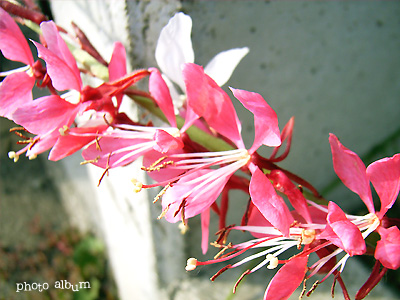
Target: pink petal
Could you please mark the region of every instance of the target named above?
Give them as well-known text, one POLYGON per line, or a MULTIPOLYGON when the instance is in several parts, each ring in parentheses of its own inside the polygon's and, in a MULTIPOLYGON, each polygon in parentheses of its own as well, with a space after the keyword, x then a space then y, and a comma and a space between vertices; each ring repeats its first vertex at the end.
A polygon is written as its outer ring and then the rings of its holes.
POLYGON ((31 147, 29 147, 26 153, 26 156, 37 155, 42 153, 48 150, 52 147, 53 147, 60 135, 58 130, 55 130, 43 136, 40 136, 39 140, 31 147))
POLYGON ((209 169, 201 169, 184 176, 177 182, 172 185, 172 187, 168 188, 162 199, 163 210, 168 206, 170 206, 165 216, 166 220, 173 223, 181 220, 181 213, 179 209, 183 201, 185 201, 184 210, 185 219, 190 218, 202 213, 212 205, 218 197, 232 173, 220 174, 216 172, 219 170, 209 169))
POLYGON ((307 269, 308 256, 299 256, 289 260, 284 266, 282 266, 270 282, 267 288, 264 296, 264 300, 277 300, 275 299, 283 300, 288 299, 302 282, 306 273, 307 269))
MULTIPOLYGON (((248 226, 255 226, 272 227, 271 223, 266 220, 265 218, 258 209, 253 203, 250 203, 249 207, 249 211, 248 220, 246 224, 248 226)), ((261 238, 266 236, 268 235, 264 233, 260 233, 251 231, 250 233, 256 238, 261 238)))
POLYGON ((61 37, 54 22, 51 21, 47 22, 42 22, 41 25, 44 37, 49 48, 47 48, 37 42, 33 42, 38 50, 38 56, 46 61, 47 72, 52 80, 52 84, 57 90, 62 91, 71 89, 81 91, 82 87, 82 82, 80 77, 80 73, 75 60, 64 41, 61 37))
POLYGON ((16 110, 13 115, 13 118, 16 123, 26 128, 30 132, 34 134, 44 134, 61 128, 65 125, 69 127, 75 118, 78 111, 79 107, 68 102, 58 96, 53 95, 51 96, 46 96, 35 100, 16 110))
POLYGON ((0 115, 7 118, 12 119, 12 115, 15 110, 31 102, 32 100, 32 89, 35 83, 35 78, 30 76, 24 72, 19 72, 8 75, 0 84, 0 115))
POLYGON ((232 103, 229 97, 209 76, 205 74, 202 67, 188 62, 183 69, 183 75, 186 86, 188 106, 200 117, 204 118, 208 124, 212 128, 222 135, 226 137, 236 144, 240 148, 245 148, 240 134, 241 126, 232 103))
POLYGON ((391 208, 393 204, 396 200, 399 193, 400 187, 400 154, 397 154, 390 158, 384 158, 373 163, 368 166, 367 171, 367 175, 369 179, 372 183, 377 193, 380 198, 381 204, 381 211, 377 214, 379 218, 382 218, 387 211, 387 210, 391 208))
POLYGON ((243 90, 230 88, 234 95, 245 107, 247 109, 253 113, 254 117, 255 133, 255 137, 253 145, 248 152, 253 153, 263 144, 269 146, 279 146, 281 143, 280 135, 280 131, 278 125, 278 120, 277 116, 275 112, 259 94, 243 90))
POLYGON ((57 27, 53 21, 49 21, 47 22, 42 22, 40 26, 42 30, 42 32, 47 44, 47 48, 52 55, 44 53, 43 49, 38 48, 39 56, 45 60, 47 65, 47 70, 52 80, 53 85, 56 89, 61 90, 73 89, 79 91, 82 89, 82 83, 76 61, 65 42, 58 31, 57 27), (62 73, 67 72, 69 73, 62 73))
POLYGON ((69 129, 66 135, 62 135, 60 136, 50 152, 48 159, 53 161, 57 161, 76 152, 89 143, 95 139, 97 133, 104 131, 108 126, 104 124, 103 126, 83 128, 73 128, 69 129), (74 134, 82 134, 80 135, 72 135, 74 134))
POLYGON ((379 232, 381 236, 381 240, 378 241, 375 252, 375 258, 381 262, 384 267, 391 269, 398 269, 400 266, 400 231, 397 226, 393 226, 387 229, 382 227, 379 228, 379 232))
MULTIPOLYGON (((124 47, 122 43, 118 42, 115 42, 113 51, 111 59, 108 67, 109 73, 109 81, 113 81, 118 79, 126 75, 127 71, 126 70, 126 52, 124 47)), ((123 94, 119 94, 115 96, 117 100, 117 108, 118 110, 122 102, 123 96, 123 94)))
POLYGON ((206 132, 210 134, 212 134, 209 129, 210 128, 206 127, 204 123, 199 120, 199 117, 193 110, 189 105, 188 107, 180 109, 181 115, 184 116, 185 122, 181 129, 179 131, 184 132, 193 125, 206 132))
POLYGON ((149 80, 149 89, 150 93, 164 114, 168 121, 172 127, 177 127, 173 104, 169 89, 158 70, 154 68, 149 69, 151 72, 149 80))
POLYGON ((118 79, 126 75, 127 74, 126 67, 126 52, 125 48, 121 42, 115 42, 113 51, 111 59, 108 67, 109 71, 109 81, 113 81, 118 79))
POLYGON ((269 179, 273 181, 274 188, 281 192, 287 196, 294 209, 308 222, 306 223, 312 223, 311 217, 309 212, 307 203, 305 198, 303 195, 293 182, 286 176, 284 172, 277 170, 273 170, 268 176, 269 179))
POLYGON ((338 205, 333 202, 329 202, 328 206, 327 225, 325 229, 318 237, 322 239, 326 239, 330 241, 337 246, 345 251, 352 256, 355 255, 361 255, 365 253, 366 249, 365 242, 360 231, 357 226, 348 220, 345 214, 338 205))
POLYGON ((210 210, 209 208, 207 209, 201 213, 201 221, 202 239, 201 243, 202 253, 205 255, 208 249, 209 239, 209 232, 210 214, 210 210))
POLYGON ((331 148, 332 154, 333 166, 336 173, 343 183, 352 191, 358 194, 367 207, 370 213, 375 213, 369 182, 369 181, 366 175, 366 170, 365 166, 357 154, 342 145, 334 134, 330 134, 329 140, 331 148))
POLYGON ((126 165, 132 162, 144 154, 152 149, 152 141, 145 139, 133 139, 108 136, 104 136, 96 142, 94 142, 89 145, 82 151, 82 155, 85 160, 90 161, 95 160, 93 164, 104 169, 109 168, 113 168, 126 165))
POLYGON ((289 232, 290 226, 294 220, 288 208, 281 197, 277 195, 274 188, 268 179, 265 175, 260 169, 256 168, 252 173, 249 190, 250 190, 250 195, 253 203, 267 220, 285 236, 289 236, 289 232))
MULTIPOLYGON (((308 209, 311 216, 313 225, 314 224, 326 224, 327 213, 323 211, 322 212, 319 208, 312 206, 308 207, 308 209)), ((299 212, 294 210, 295 211, 291 211, 292 215, 296 221, 297 221, 300 223, 307 223, 307 222, 304 218, 299 212)))
POLYGON ((183 148, 184 145, 181 139, 175 137, 171 135, 167 132, 166 131, 157 129, 155 134, 154 135, 154 139, 157 145, 153 146, 153 149, 162 153, 165 153, 169 151, 183 148))
MULTIPOLYGON (((162 168, 158 171, 146 172, 150 177, 157 182, 169 181, 186 171, 181 169, 167 168, 162 168)), ((160 158, 164 157, 166 158, 161 163, 168 161, 173 162, 181 160, 181 158, 175 158, 166 157, 163 153, 154 150, 150 150, 144 154, 143 159, 143 166, 147 168, 154 164, 155 162, 159 161, 160 158)), ((168 154, 179 154, 183 153, 182 149, 178 149, 169 152, 168 154)))
POLYGON ((34 61, 30 48, 25 37, 16 23, 13 19, 7 12, 0 8, 0 49, 5 57, 10 60, 14 61, 18 61, 31 66, 33 65, 34 61))
POLYGON ((91 100, 97 100, 101 98, 117 96, 131 86, 137 82, 150 74, 149 70, 141 69, 130 73, 118 79, 111 82, 106 82, 95 88, 92 88, 88 86, 85 86, 83 94, 81 98, 83 102, 91 100))

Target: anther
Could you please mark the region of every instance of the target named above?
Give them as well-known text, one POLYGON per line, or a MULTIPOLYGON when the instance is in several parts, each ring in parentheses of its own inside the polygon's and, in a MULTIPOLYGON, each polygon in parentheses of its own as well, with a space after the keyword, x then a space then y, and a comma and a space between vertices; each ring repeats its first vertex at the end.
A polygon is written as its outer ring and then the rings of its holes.
POLYGON ((66 125, 65 125, 61 128, 59 128, 59 132, 61 136, 63 136, 67 135, 67 133, 69 129, 70 128, 66 125))
MULTIPOLYGON (((223 246, 221 250, 214 256, 214 259, 218 259, 226 250, 232 247, 232 243, 231 242, 227 245, 223 246)), ((212 243, 211 243, 212 245, 214 244, 212 243)))
POLYGON ((306 245, 310 244, 314 241, 316 233, 314 229, 303 229, 301 235, 301 243, 306 245))
POLYGON ((278 266, 279 262, 277 257, 275 255, 271 254, 267 254, 266 258, 269 262, 269 263, 267 267, 269 269, 274 269, 278 266))
POLYGON ((168 211, 170 206, 170 204, 167 205, 167 206, 157 218, 158 219, 160 219, 164 217, 168 211))
POLYGON ((83 165, 91 163, 97 163, 100 158, 100 156, 98 156, 94 159, 90 160, 86 160, 82 162, 80 162, 80 165, 83 165))
POLYGON ((132 184, 133 182, 134 187, 133 191, 136 193, 140 192, 142 188, 143 184, 143 183, 140 182, 133 178, 134 179, 131 179, 132 184))
POLYGON ((101 137, 96 137, 95 140, 96 146, 96 150, 101 151, 101 147, 100 146, 99 141, 101 137))
POLYGON ((109 170, 110 168, 109 163, 112 152, 110 152, 107 159, 106 166, 105 170, 101 176, 98 182, 98 186, 97 184, 98 187, 101 183, 101 182, 105 175, 109 176, 109 170))
POLYGON ((31 160, 38 158, 37 157, 37 155, 36 154, 33 154, 29 155, 28 159, 31 160))
POLYGON ((170 186, 171 188, 171 183, 168 183, 156 196, 153 201, 153 203, 156 203, 165 193, 170 186))
POLYGON ((307 293, 306 295, 308 298, 315 289, 316 289, 319 284, 319 280, 317 280, 310 289, 307 293))
POLYGON ((12 151, 8 152, 8 154, 9 158, 14 160, 15 164, 19 159, 19 155, 14 152, 15 151, 12 151))
POLYGON ((182 235, 185 234, 186 234, 186 233, 189 229, 189 225, 188 227, 187 222, 185 223, 181 222, 180 224, 179 222, 178 228, 179 228, 182 235))
POLYGON ((306 283, 307 279, 304 279, 303 283, 303 287, 301 293, 299 297, 299 300, 301 300, 303 297, 306 291, 306 283))
POLYGON ((193 258, 189 258, 187 261, 187 264, 185 268, 186 271, 191 271, 195 269, 196 269, 197 265, 197 259, 193 258))
POLYGON ((154 171, 158 171, 163 168, 174 163, 173 161, 166 161, 162 163, 161 163, 165 158, 166 160, 167 156, 163 156, 157 160, 148 167, 144 167, 144 165, 141 169, 148 172, 154 171))

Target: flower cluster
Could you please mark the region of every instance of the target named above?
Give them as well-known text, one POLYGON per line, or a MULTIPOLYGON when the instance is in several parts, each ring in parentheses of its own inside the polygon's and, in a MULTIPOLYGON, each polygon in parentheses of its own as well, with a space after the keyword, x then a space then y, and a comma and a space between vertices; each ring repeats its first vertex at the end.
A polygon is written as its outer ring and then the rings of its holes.
POLYGON ((31 159, 48 150, 50 160, 59 160, 81 149, 84 161, 104 169, 100 182, 110 169, 130 164, 139 157, 143 157, 143 169, 155 182, 147 185, 132 179, 134 192, 145 188, 162 187, 154 200, 163 203, 159 218, 175 223, 179 221, 185 230, 189 219, 200 215, 202 235, 201 247, 204 254, 208 250, 210 214, 212 210, 219 218, 219 237, 212 245, 220 249, 214 260, 202 262, 190 257, 186 268, 187 272, 199 266, 227 261, 236 257, 245 257, 222 268, 211 280, 227 270, 257 259, 259 263, 243 273, 234 287, 234 291, 242 278, 264 266, 272 270, 282 265, 267 287, 264 299, 286 299, 303 283, 306 293, 306 281, 318 273, 327 274, 312 286, 308 294, 331 275, 341 286, 345 299, 350 299, 341 276, 349 256, 372 255, 377 261, 370 277, 356 295, 356 299, 362 299, 380 280, 388 269, 398 269, 400 265, 400 232, 395 220, 384 216, 396 201, 400 187, 400 154, 379 160, 366 167, 355 153, 343 146, 333 133, 329 138, 335 172, 344 184, 361 198, 369 212, 365 217, 345 214, 336 203, 325 201, 310 183, 277 165, 289 154, 294 123, 293 117, 280 131, 277 115, 260 94, 230 87, 233 100, 241 103, 254 117, 255 136, 251 147, 246 147, 241 136, 241 124, 228 93, 221 88, 227 81, 238 63, 248 52, 248 48, 238 48, 222 52, 215 56, 205 68, 194 63, 194 54, 190 38, 192 22, 188 15, 177 13, 161 31, 155 54, 159 68, 142 69, 127 74, 125 49, 121 43, 115 43, 110 62, 105 61, 76 26, 77 35, 70 34, 37 12, 29 14, 32 27, 40 33, 40 42, 32 41, 37 50, 39 59, 35 61, 27 41, 14 20, 5 10, 11 11, 19 17, 27 18, 26 9, 7 2, 0 10, 0 50, 7 59, 20 62, 25 66, 1 74, 4 78, 0 86, 0 115, 13 121, 20 126, 10 130, 22 138, 23 149, 8 154, 15 162, 24 153, 31 159), (229 206, 229 190, 239 189, 250 196, 239 226, 227 226, 226 217, 229 206), (153 122, 132 119, 120 109, 123 101, 133 101, 164 121, 165 126, 154 126, 153 122), (108 76, 101 76, 80 62, 71 54, 70 47, 80 47, 107 69, 108 76), (228 233, 233 230, 249 231, 255 238, 239 244, 227 243, 228 233), (34 84, 49 91, 49 95, 36 99, 31 96, 34 84), (101 83, 95 86, 83 84, 82 75, 96 77, 101 83), (378 212, 374 206, 370 182, 379 197, 381 205, 378 212), (256 153, 259 147, 272 147, 272 154, 267 158, 256 153), (147 78, 148 90, 141 90, 134 84, 147 78), (314 253, 319 258, 309 266, 309 256, 314 253), (290 257, 285 256, 287 249, 292 249, 297 253, 290 257), (379 236, 378 242, 369 241, 371 236, 379 236), (257 250, 247 257, 250 249, 257 250), (67 45, 66 40, 76 41, 67 45))

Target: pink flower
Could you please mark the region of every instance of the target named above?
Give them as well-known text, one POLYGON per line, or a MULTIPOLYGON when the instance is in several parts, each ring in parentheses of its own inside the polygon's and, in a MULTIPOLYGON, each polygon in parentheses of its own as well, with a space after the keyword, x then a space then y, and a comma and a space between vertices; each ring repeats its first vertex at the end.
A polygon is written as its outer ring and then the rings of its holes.
MULTIPOLYGON (((162 185, 169 186, 162 192, 163 216, 170 222, 184 221, 198 214, 207 213, 207 215, 202 215, 202 224, 209 224, 206 220, 210 208, 235 172, 244 167, 253 174, 250 184, 250 192, 253 202, 275 226, 287 234, 289 227, 293 220, 281 198, 272 192, 274 188, 266 177, 252 161, 252 156, 261 145, 275 146, 280 145, 280 135, 276 113, 271 109, 262 97, 258 94, 236 89, 232 89, 234 95, 247 108, 254 113, 256 132, 255 140, 250 150, 246 150, 240 134, 240 123, 229 97, 212 79, 205 74, 201 67, 193 64, 186 64, 184 71, 184 76, 188 98, 188 110, 195 113, 196 119, 202 117, 205 121, 215 132, 224 136, 232 141, 239 149, 217 152, 204 152, 168 154, 155 164, 145 159, 145 169, 156 176, 159 183, 152 185, 142 186, 147 188, 162 185), (272 214, 270 208, 275 209, 272 214), (174 175, 167 171, 172 170, 174 175), (220 166, 216 169, 212 166, 220 166)), ((204 225, 202 229, 205 233, 209 229, 204 225)), ((203 245, 208 245, 203 240, 203 245)))
POLYGON ((382 239, 378 241, 375 252, 375 258, 381 262, 384 267, 391 269, 398 269, 400 266, 400 231, 397 226, 393 226, 389 228, 379 227, 378 231, 382 239))
POLYGON ((122 46, 118 42, 115 46, 112 60, 109 65, 110 77, 113 81, 108 83, 104 83, 98 87, 83 86, 75 59, 72 55, 53 22, 42 22, 41 27, 47 48, 40 44, 34 42, 39 52, 39 56, 45 60, 48 74, 51 78, 53 86, 60 91, 71 90, 61 96, 57 95, 45 96, 20 107, 13 113, 12 118, 16 123, 22 126, 28 131, 36 136, 30 144, 16 153, 9 153, 16 160, 20 154, 26 151, 27 156, 32 157, 54 146, 54 151, 50 152, 49 159, 58 160, 76 151, 91 141, 95 139, 97 135, 107 129, 109 125, 122 118, 118 110, 122 100, 123 91, 137 81, 149 74, 145 69, 126 76, 125 64, 120 63, 125 60, 125 52, 122 46), (87 129, 74 129, 73 124, 77 122, 77 118, 83 114, 92 116, 87 120, 76 125, 87 129), (118 101, 115 107, 112 101, 114 95, 118 101))
MULTIPOLYGON (((331 134, 329 139, 332 151, 333 163, 334 169, 336 173, 341 180, 349 189, 358 194, 367 207, 370 215, 365 216, 365 231, 363 235, 364 240, 368 234, 376 230, 382 236, 376 249, 375 256, 385 267, 392 269, 398 268, 400 263, 400 255, 396 252, 400 243, 400 236, 396 227, 392 227, 388 229, 382 227, 381 222, 387 212, 392 206, 396 200, 400 189, 400 154, 397 154, 392 157, 381 159, 372 163, 366 168, 359 157, 353 152, 342 145, 335 135, 331 134), (373 202, 370 186, 371 181, 379 197, 381 205, 380 211, 376 212, 373 202), (386 250, 387 258, 382 255, 386 250)), ((354 244, 349 248, 356 249, 358 246, 354 244)))
POLYGON ((334 244, 340 248, 344 250, 352 256, 355 255, 360 255, 364 254, 366 250, 366 246, 362 235, 359 228, 349 220, 344 212, 340 209, 338 205, 333 202, 329 202, 328 209, 327 221, 327 225, 323 233, 318 237, 330 240, 334 244))
POLYGON ((89 161, 98 166, 107 169, 129 164, 141 156, 153 150, 157 151, 163 155, 168 152, 183 148, 183 144, 181 136, 190 125, 192 121, 190 117, 186 119, 186 124, 179 130, 177 125, 171 98, 169 90, 159 71, 154 68, 150 68, 149 89, 151 95, 164 114, 164 115, 172 127, 156 127, 133 125, 116 125, 116 129, 97 136, 99 139, 92 142, 89 146, 85 148, 82 154, 85 160, 89 161))
POLYGON ((6 72, 0 75, 7 77, 0 83, 0 115, 9 119, 12 119, 13 112, 18 108, 32 101, 32 89, 35 83, 36 78, 42 78, 43 74, 40 62, 35 63, 29 46, 24 36, 18 26, 10 15, 1 8, 0 9, 0 50, 7 59, 20 62, 27 66, 18 69, 6 72))
POLYGON ((43 97, 19 108, 13 114, 13 120, 31 133, 37 135, 34 139, 35 145, 31 144, 16 153, 11 153, 15 158, 26 150, 28 156, 34 157, 41 152, 53 147, 48 159, 58 160, 78 150, 95 139, 111 125, 117 123, 121 120, 130 122, 128 118, 119 111, 124 91, 133 84, 150 73, 146 70, 142 70, 126 75, 126 57, 125 50, 120 42, 115 44, 113 54, 109 66, 109 73, 111 82, 104 83, 97 87, 84 86, 80 77, 80 73, 75 60, 53 21, 41 22, 41 27, 47 47, 35 42, 40 57, 45 60, 48 73, 52 81, 54 88, 60 91, 70 90, 61 96, 55 95, 43 97), (112 97, 116 97, 116 105, 112 102, 112 97), (83 116, 89 116, 86 120, 82 121, 83 116))
POLYGON ((221 274, 225 271, 232 268, 240 267, 247 263, 252 262, 253 267, 249 268, 240 276, 233 289, 233 294, 243 277, 255 272, 265 266, 270 270, 275 270, 281 263, 283 265, 270 282, 265 292, 264 299, 288 299, 306 277, 308 259, 311 252, 319 250, 321 243, 317 240, 317 233, 321 231, 325 226, 325 224, 308 224, 296 223, 296 227, 290 228, 290 234, 286 237, 263 217, 261 213, 258 209, 254 208, 250 213, 248 222, 253 225, 230 227, 221 232, 221 236, 217 240, 224 240, 230 230, 243 230, 248 231, 258 238, 240 244, 232 245, 233 244, 223 245, 216 242, 214 245, 221 248, 215 259, 207 261, 201 262, 193 258, 189 259, 186 270, 193 270, 198 266, 218 263, 227 261, 242 256, 250 249, 254 250, 251 255, 245 257, 233 264, 228 264, 215 274, 211 279, 213 281, 221 274), (304 248, 300 253, 287 259, 282 259, 288 249, 300 249, 303 244, 304 248), (228 253, 224 253, 230 250, 232 250, 228 253), (259 259, 258 263, 254 262, 259 259))

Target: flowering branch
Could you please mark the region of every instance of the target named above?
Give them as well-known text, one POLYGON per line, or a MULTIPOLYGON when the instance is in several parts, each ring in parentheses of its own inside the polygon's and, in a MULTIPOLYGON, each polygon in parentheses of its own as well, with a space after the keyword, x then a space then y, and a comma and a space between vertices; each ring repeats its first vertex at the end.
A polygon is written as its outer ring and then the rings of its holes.
POLYGON ((220 249, 214 260, 200 262, 193 257, 188 260, 186 271, 194 270, 197 266, 224 262, 241 256, 240 261, 225 266, 210 279, 215 280, 221 273, 254 260, 260 261, 256 266, 245 271, 234 286, 233 293, 243 278, 265 266, 271 270, 280 267, 266 289, 264 299, 287 299, 303 283, 302 297, 306 292, 306 282, 317 273, 325 274, 321 280, 316 281, 308 291, 307 296, 329 277, 333 277, 332 296, 335 282, 339 282, 346 300, 350 298, 341 275, 349 257, 371 254, 377 262, 370 277, 356 295, 356 299, 363 299, 381 279, 388 269, 398 269, 400 265, 400 233, 397 222, 385 216, 397 199, 400 187, 400 154, 378 160, 366 167, 356 154, 341 144, 334 134, 329 135, 334 170, 344 185, 359 196, 370 212, 363 216, 348 215, 334 202, 325 200, 309 182, 277 165, 289 155, 294 125, 294 117, 280 131, 277 115, 260 94, 230 87, 234 101, 239 101, 254 117, 255 136, 251 147, 246 148, 241 133, 241 124, 229 95, 220 86, 226 83, 236 66, 249 50, 245 47, 221 52, 204 68, 194 63, 194 54, 190 38, 192 22, 190 17, 181 13, 176 14, 161 31, 155 55, 159 67, 126 72, 126 54, 122 43, 115 43, 111 60, 107 62, 102 58, 81 29, 74 25, 75 35, 71 35, 38 12, 2 0, 0 11, 0 50, 7 59, 23 63, 25 67, 1 73, 4 78, 0 86, 0 115, 15 122, 20 127, 9 130, 20 137, 23 148, 8 155, 16 162, 23 153, 31 159, 50 149, 49 159, 58 161, 82 149, 83 164, 92 164, 104 169, 99 184, 110 169, 130 164, 138 158, 143 157, 143 169, 155 182, 147 185, 133 179, 134 192, 139 192, 144 188, 162 187, 154 202, 161 200, 162 210, 159 217, 173 223, 180 222, 185 230, 189 219, 200 215, 202 235, 201 245, 203 253, 207 252, 210 212, 215 212, 219 218, 219 236, 212 245, 220 249), (230 208, 229 192, 233 189, 239 189, 248 195, 248 202, 239 226, 226 226, 226 216, 230 208), (121 104, 125 101, 133 101, 164 122, 164 126, 154 126, 153 122, 135 121, 122 111, 121 104), (34 23, 26 22, 40 34, 40 41, 33 41, 40 59, 35 62, 26 39, 9 13, 14 14, 17 20, 28 19, 34 23), (226 242, 231 230, 250 232, 255 238, 238 244, 226 242), (80 76, 87 72, 103 82, 97 86, 84 85, 80 76), (33 100, 31 91, 35 84, 48 90, 50 95, 33 100), (381 203, 380 211, 376 210, 373 202, 370 183, 374 186, 381 203), (271 157, 263 157, 257 151, 262 147, 271 147, 271 157), (136 84, 148 77, 148 90, 139 89, 136 84), (318 260, 309 266, 309 256, 315 254, 318 260), (76 44, 65 42, 63 34, 69 35, 76 44), (291 248, 297 253, 290 257, 285 253, 291 248), (246 257, 250 249, 257 251, 246 257), (220 205, 216 200, 221 195, 220 205))

